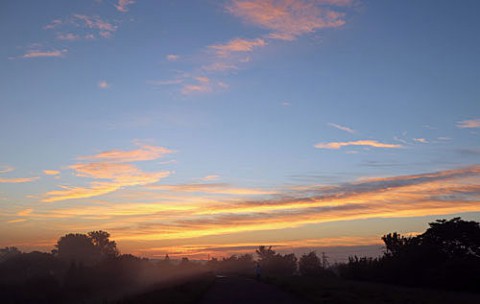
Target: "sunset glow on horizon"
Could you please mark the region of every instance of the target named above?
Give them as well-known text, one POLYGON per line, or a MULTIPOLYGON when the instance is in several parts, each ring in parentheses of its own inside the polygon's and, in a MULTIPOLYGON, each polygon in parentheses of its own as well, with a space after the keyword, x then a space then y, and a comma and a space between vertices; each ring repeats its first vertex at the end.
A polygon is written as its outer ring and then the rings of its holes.
POLYGON ((15 246, 24 251, 51 251, 59 237, 69 233, 86 233, 93 230, 107 230, 122 252, 153 258, 171 257, 201 259, 254 252, 259 245, 272 245, 276 250, 300 254, 309 250, 322 250, 341 260, 357 252, 374 255, 381 251, 381 236, 394 231, 411 236, 422 232, 434 219, 458 217, 480 221, 480 39, 477 1, 433 1, 301 0, 151 1, 94 0, 78 1, 48 0, 44 1, 6 1, 0 5, 1 64, 0 121, 0 247, 15 246))

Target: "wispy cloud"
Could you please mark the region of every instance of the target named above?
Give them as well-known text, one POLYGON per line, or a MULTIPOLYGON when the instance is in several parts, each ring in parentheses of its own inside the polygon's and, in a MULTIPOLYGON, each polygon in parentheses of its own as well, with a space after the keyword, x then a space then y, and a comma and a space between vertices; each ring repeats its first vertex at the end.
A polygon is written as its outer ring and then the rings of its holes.
POLYGON ((98 82, 98 88, 103 89, 107 89, 111 86, 110 85, 107 81, 103 80, 102 80, 98 82))
POLYGON ((110 193, 125 187, 144 185, 155 183, 171 174, 169 171, 153 172, 144 172, 133 165, 128 164, 108 163, 89 163, 85 164, 76 164, 69 167, 75 171, 76 176, 110 181, 93 182, 87 187, 80 187, 60 186, 63 190, 57 190, 46 192, 43 202, 52 202, 73 199, 93 197, 110 193))
POLYGON ((315 148, 322 149, 339 149, 343 147, 350 146, 360 146, 378 148, 390 148, 388 149, 397 148, 402 148, 402 145, 396 144, 394 144, 382 143, 375 140, 360 140, 356 141, 338 142, 319 143, 314 145, 315 148))
POLYGON ((43 170, 43 173, 46 175, 59 175, 60 173, 60 171, 56 170, 43 170))
POLYGON ((138 144, 140 148, 133 150, 126 151, 124 150, 111 150, 99 153, 94 155, 88 156, 83 156, 78 158, 81 160, 97 161, 116 162, 132 162, 152 160, 156 159, 161 158, 169 154, 174 153, 174 151, 164 147, 149 145, 142 144, 138 144))
POLYGON ((26 216, 32 213, 33 211, 33 209, 30 208, 22 210, 17 213, 18 216, 26 216))
POLYGON ((212 181, 217 180, 221 177, 218 175, 206 175, 208 176, 204 176, 204 177, 200 179, 203 181, 212 181))
POLYGON ((172 85, 176 85, 180 84, 185 81, 182 79, 172 79, 168 80, 153 80, 147 81, 147 85, 148 84, 155 86, 161 86, 172 85))
POLYGON ((116 26, 111 23, 101 19, 100 17, 96 16, 90 16, 78 14, 74 14, 73 17, 82 22, 85 27, 94 30, 96 30, 101 37, 106 38, 110 38, 115 31, 117 30, 117 26, 116 26))
POLYGON ((15 223, 19 223, 24 222, 27 220, 25 219, 15 219, 7 221, 7 223, 11 224, 15 223))
POLYGON ((244 20, 246 23, 262 27, 270 31, 268 38, 284 40, 293 40, 302 35, 314 32, 320 29, 340 27, 346 23, 344 13, 334 10, 333 7, 338 6, 347 6, 351 4, 351 1, 314 1, 292 0, 281 0, 277 1, 271 0, 232 0, 226 7, 227 11, 236 16, 244 20))
POLYGON ((154 160, 174 152, 166 148, 149 145, 139 144, 139 149, 127 151, 121 150, 112 150, 99 153, 95 155, 78 157, 81 160, 94 161, 92 162, 74 164, 68 167, 79 177, 94 179, 87 187, 76 187, 61 185, 62 190, 55 190, 45 193, 42 202, 52 202, 73 199, 93 197, 110 193, 126 187, 146 185, 155 183, 171 174, 171 171, 148 172, 144 172, 137 167, 126 162, 133 162, 154 160))
POLYGON ((0 174, 11 172, 15 170, 15 168, 11 166, 5 165, 0 165, 0 174))
MULTIPOLYGON (((39 177, 23 177, 17 178, 19 177, 4 178, 0 177, 0 183, 26 183, 35 181, 39 179, 39 177)), ((16 169, 15 168, 10 166, 0 166, 0 174, 4 174, 12 172, 16 169)))
POLYGON ((106 38, 111 38, 114 32, 117 30, 117 26, 112 23, 102 19, 98 16, 89 16, 81 14, 75 14, 64 19, 56 19, 43 27, 46 30, 53 30, 57 31, 56 37, 60 40, 66 41, 89 40, 93 40, 99 37, 106 38), (79 28, 81 32, 78 32, 79 28))
POLYGON ((166 59, 169 61, 176 61, 181 58, 180 57, 180 56, 175 54, 170 54, 166 56, 166 59))
POLYGON ((25 183, 32 182, 38 180, 38 177, 28 177, 26 178, 0 178, 0 183, 25 183))
MULTIPOLYGON (((268 29, 268 34, 249 39, 240 37, 232 38, 226 42, 214 44, 207 46, 207 58, 200 68, 191 72, 186 76, 178 78, 174 81, 160 81, 158 85, 169 84, 179 84, 181 95, 195 95, 215 92, 230 87, 224 81, 212 79, 210 83, 198 82, 195 77, 202 73, 207 73, 211 79, 214 74, 224 74, 239 70, 248 63, 252 62, 253 53, 267 46, 271 40, 293 40, 302 35, 315 32, 320 29, 324 28, 339 27, 345 23, 345 13, 337 10, 341 6, 343 10, 353 2, 348 0, 250 0, 233 0, 228 2, 225 8, 227 12, 242 19, 248 24, 268 29)), ((177 59, 174 55, 168 55, 167 60, 173 61, 177 59)))
POLYGON ((241 196, 260 195, 275 194, 275 192, 271 190, 262 189, 256 188, 243 188, 233 187, 227 184, 221 183, 194 183, 192 184, 166 185, 158 185, 150 186, 151 189, 155 189, 165 191, 170 191, 175 193, 190 192, 216 194, 241 195, 241 196))
POLYGON ((135 1, 131 0, 118 0, 118 4, 114 6, 116 7, 118 11, 123 12, 123 13, 128 12, 128 10, 127 6, 131 5, 135 3, 135 1))
POLYGON ((348 127, 340 125, 333 123, 328 123, 329 126, 333 127, 342 131, 348 132, 348 133, 352 134, 356 133, 356 131, 348 127))
POLYGON ((24 58, 40 58, 45 57, 43 58, 50 57, 65 57, 68 51, 67 49, 57 50, 40 50, 37 49, 33 50, 29 50, 24 54, 19 57, 24 58))
POLYGON ((424 138, 413 138, 414 141, 420 143, 428 143, 428 140, 424 138))
POLYGON ((81 40, 82 38, 81 36, 73 33, 61 33, 57 35, 57 39, 59 40, 70 41, 74 41, 81 40))
POLYGON ((480 119, 471 119, 473 120, 468 120, 460 121, 457 123, 457 127, 460 128, 480 128, 480 119))
POLYGON ((250 52, 257 48, 263 47, 267 45, 264 39, 259 39, 261 38, 250 40, 240 38, 236 38, 224 44, 219 44, 208 46, 212 49, 220 56, 227 56, 233 53, 241 53, 250 52))
MULTIPOLYGON (((262 199, 251 200, 243 198, 222 200, 214 199, 205 199, 197 193, 204 191, 228 189, 228 185, 221 184, 215 187, 210 184, 190 185, 151 185, 146 188, 156 191, 156 196, 170 202, 136 203, 121 204, 103 203, 92 206, 72 207, 28 214, 32 217, 57 218, 87 218, 93 221, 92 214, 101 214, 103 218, 98 218, 99 228, 104 229, 105 218, 109 218, 108 229, 119 240, 178 240, 262 230, 277 231, 288 228, 297 228, 305 225, 348 220, 376 218, 411 217, 452 214, 463 212, 478 212, 480 196, 480 165, 456 169, 410 175, 371 178, 329 186, 308 186, 282 193, 270 194, 262 199), (171 193, 196 192, 190 196, 169 197, 171 193)), ((91 174, 98 176, 95 169, 91 174)))

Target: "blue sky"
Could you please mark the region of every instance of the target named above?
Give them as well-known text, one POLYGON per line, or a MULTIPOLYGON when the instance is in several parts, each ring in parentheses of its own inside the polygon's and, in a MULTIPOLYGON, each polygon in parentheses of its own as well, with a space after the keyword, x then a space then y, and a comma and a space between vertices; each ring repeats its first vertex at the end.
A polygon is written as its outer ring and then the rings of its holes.
POLYGON ((280 247, 298 247, 307 234, 313 246, 375 244, 374 237, 395 230, 414 233, 426 226, 426 216, 452 216, 457 213, 478 220, 480 208, 479 192, 480 64, 478 1, 419 1, 291 0, 172 1, 88 0, 84 1, 6 1, 0 5, 0 87, 1 120, 0 125, 0 227, 8 233, 0 238, 0 244, 30 248, 49 248, 62 233, 106 229, 129 251, 148 256, 163 253, 176 246, 186 246, 182 254, 202 255, 215 238, 229 237, 221 245, 239 247, 267 241, 267 235, 280 247), (329 235, 321 228, 333 224, 340 230, 366 222, 370 232, 329 235), (357 199, 342 200, 344 194, 357 196, 359 189, 369 188, 357 199), (383 209, 402 200, 412 200, 410 205, 383 209), (323 203, 328 194, 341 198, 323 203), (300 202, 308 198, 315 202, 306 207, 300 202), (321 207, 341 208, 330 214, 321 207), (254 202, 251 212, 240 206, 254 202), (378 199, 378 205, 368 205, 369 198, 378 199), (288 238, 272 237, 283 231, 288 238), (265 239, 255 238, 263 232, 265 239))

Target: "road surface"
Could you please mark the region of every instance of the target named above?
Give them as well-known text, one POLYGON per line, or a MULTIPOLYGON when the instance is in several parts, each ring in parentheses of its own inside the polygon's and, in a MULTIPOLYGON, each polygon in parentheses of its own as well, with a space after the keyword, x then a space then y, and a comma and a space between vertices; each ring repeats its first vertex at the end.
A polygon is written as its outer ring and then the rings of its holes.
POLYGON ((282 303, 289 304, 307 304, 308 302, 282 290, 275 286, 261 282, 258 282, 252 279, 236 277, 218 276, 217 277, 211 288, 206 292, 199 303, 202 304, 239 304, 243 303, 254 304, 282 303))

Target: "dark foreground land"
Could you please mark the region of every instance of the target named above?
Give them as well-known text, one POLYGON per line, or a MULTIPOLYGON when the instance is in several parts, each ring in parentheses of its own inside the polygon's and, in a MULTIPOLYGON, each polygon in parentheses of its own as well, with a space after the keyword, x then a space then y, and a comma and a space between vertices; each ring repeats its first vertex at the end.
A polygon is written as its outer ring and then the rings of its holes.
POLYGON ((476 304, 480 303, 480 295, 461 292, 444 291, 414 288, 367 282, 352 281, 336 278, 320 278, 296 276, 277 278, 269 278, 263 281, 259 282, 251 278, 239 276, 218 276, 204 275, 183 284, 168 288, 163 288, 132 297, 124 301, 114 303, 160 303, 235 304, 247 303, 252 304, 284 303, 299 304, 315 303, 324 304, 347 304, 351 303, 368 304, 386 303, 399 304, 407 303, 414 304, 476 304))
POLYGON ((204 295, 199 304, 239 304, 243 303, 256 304, 275 303, 284 304, 303 304, 310 303, 291 293, 282 290, 277 286, 256 281, 250 278, 218 276, 212 286, 204 295))
POLYGON ((345 303, 368 304, 384 303, 439 304, 476 304, 480 303, 480 294, 416 288, 370 282, 356 281, 352 281, 339 278, 319 278, 299 276, 292 276, 267 280, 272 284, 278 286, 284 290, 292 293, 306 300, 310 303, 335 304, 345 303))

